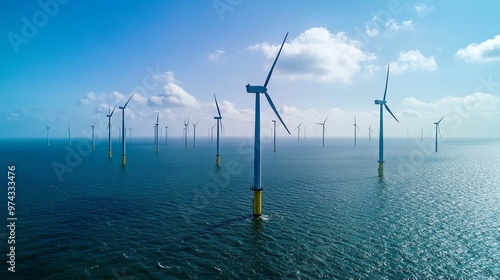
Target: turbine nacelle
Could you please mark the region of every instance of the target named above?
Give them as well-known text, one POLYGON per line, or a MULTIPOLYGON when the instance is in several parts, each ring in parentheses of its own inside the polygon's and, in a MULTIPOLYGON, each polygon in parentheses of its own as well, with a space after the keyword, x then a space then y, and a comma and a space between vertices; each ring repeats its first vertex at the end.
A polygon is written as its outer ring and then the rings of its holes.
POLYGON ((375 102, 374 100, 375 104, 379 105, 383 105, 387 103, 386 102, 385 100, 375 100, 375 102))
POLYGON ((267 88, 263 86, 253 86, 247 83, 246 88, 247 93, 263 93, 267 92, 267 88))
POLYGON ((214 116, 214 119, 222 119, 222 117, 214 116))

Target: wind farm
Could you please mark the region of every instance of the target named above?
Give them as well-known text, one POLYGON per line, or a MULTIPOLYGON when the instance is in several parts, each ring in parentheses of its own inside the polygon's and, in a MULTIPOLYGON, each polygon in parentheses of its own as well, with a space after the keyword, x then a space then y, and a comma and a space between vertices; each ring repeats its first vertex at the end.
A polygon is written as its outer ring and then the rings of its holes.
POLYGON ((4 102, 0 114, 0 152, 8 183, 8 236, 18 244, 8 244, 6 268, 19 279, 440 279, 500 279, 498 236, 500 140, 500 83, 495 71, 500 62, 500 35, 496 24, 500 3, 482 2, 466 5, 453 2, 352 2, 324 1, 319 5, 300 1, 212 1, 195 5, 177 1, 79 3, 45 0, 9 5, 9 16, 3 18, 5 58, 0 86, 4 102), (459 32, 472 28, 478 32, 459 32), (466 21, 456 16, 467 14, 466 21))

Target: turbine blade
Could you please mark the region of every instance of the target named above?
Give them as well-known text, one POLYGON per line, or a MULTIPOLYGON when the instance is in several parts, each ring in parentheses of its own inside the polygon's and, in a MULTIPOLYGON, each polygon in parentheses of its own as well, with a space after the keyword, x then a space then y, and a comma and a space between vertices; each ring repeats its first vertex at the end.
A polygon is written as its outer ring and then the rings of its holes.
POLYGON ((215 95, 214 93, 214 97, 217 109, 219 117, 221 117, 221 115, 217 100, 215 95))
POLYGON ((385 88, 384 92, 383 101, 387 100, 386 99, 386 96, 388 84, 389 70, 389 68, 390 64, 389 63, 387 70, 387 74, 385 88))
POLYGON ((123 107, 125 108, 134 95, 136 93, 132 94, 128 100, 123 107))
POLYGON ((392 115, 395 120, 399 123, 399 121, 394 115, 386 104, 384 104, 385 107, 388 112, 392 115))
POLYGON ((439 124, 441 122, 444 117, 444 116, 436 123, 439 124))
POLYGON ((326 122, 328 118, 328 116, 327 116, 324 121, 323 124, 323 126, 326 122))
POLYGON ((116 108, 116 104, 110 114, 110 116, 112 116, 116 108))
POLYGON ((438 134, 439 132, 439 138, 441 138, 441 134, 439 124, 437 124, 438 134))
POLYGON ((275 66, 277 61, 279 57, 284 44, 288 35, 288 32, 287 32, 282 44, 272 66, 269 72, 265 82, 264 84, 264 88, 267 88, 267 85, 269 81, 275 66))
POLYGON ((158 125, 159 121, 159 113, 158 111, 157 116, 156 125, 158 125))
POLYGON ((277 110, 273 102, 267 92, 264 93, 271 107, 283 125, 289 134, 291 135, 291 134, 289 130, 282 119, 277 110))

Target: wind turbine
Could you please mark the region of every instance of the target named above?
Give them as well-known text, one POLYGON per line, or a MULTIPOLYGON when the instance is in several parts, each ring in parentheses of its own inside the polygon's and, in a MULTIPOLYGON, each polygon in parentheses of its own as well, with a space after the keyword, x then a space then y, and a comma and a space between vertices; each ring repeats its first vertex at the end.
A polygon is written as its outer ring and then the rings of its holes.
POLYGON ((165 144, 168 144, 168 126, 166 126, 165 129, 165 144))
POLYGON ((323 123, 317 123, 318 125, 322 125, 322 133, 323 131, 322 138, 322 144, 324 147, 324 138, 326 130, 326 127, 325 126, 328 116, 327 116, 324 121, 323 123))
POLYGON ((158 111, 157 116, 155 127, 155 137, 156 149, 156 153, 159 153, 159 113, 158 111))
POLYGON ((133 93, 123 106, 119 106, 119 110, 120 108, 122 111, 122 130, 121 128, 122 136, 122 166, 125 166, 126 164, 126 140, 125 135, 126 137, 125 120, 125 115, 124 113, 127 105, 134 95, 133 93))
POLYGON ((112 111, 110 111, 110 108, 108 103, 108 114, 106 115, 108 118, 108 143, 109 149, 108 154, 109 158, 112 158, 112 149, 111 132, 111 119, 113 114, 116 107, 116 104, 114 107, 112 111))
POLYGON ((185 135, 184 134, 185 138, 185 148, 187 148, 187 141, 188 133, 189 117, 187 123, 185 120, 184 123, 184 133, 185 135))
POLYGON ((71 146, 71 127, 69 123, 68 130, 68 134, 69 142, 69 146, 71 146))
POLYGON ((370 125, 368 129, 369 131, 369 141, 371 141, 372 127, 372 125, 370 125))
POLYGON ((199 121, 195 123, 192 122, 193 128, 194 128, 193 131, 193 147, 196 147, 196 125, 197 125, 199 121))
POLYGON ((298 132, 298 142, 300 142, 300 131, 301 131, 300 127, 302 123, 302 122, 295 128, 298 132))
POLYGON ((274 152, 276 152, 276 120, 272 120, 274 129, 273 130, 274 138, 273 136, 274 148, 274 152))
POLYGON ((262 213, 262 191, 263 191, 261 183, 261 157, 260 134, 260 94, 263 93, 275 113, 289 134, 291 134, 290 132, 281 118, 275 106, 267 92, 267 86, 286 39, 289 33, 287 33, 280 48, 276 58, 270 70, 263 86, 252 86, 248 84, 246 86, 247 93, 255 93, 255 127, 254 150, 254 182, 252 189, 254 193, 253 206, 253 213, 254 217, 259 217, 262 213))
POLYGON ((48 126, 46 126, 47 132, 47 146, 50 146, 49 133, 50 127, 48 126))
POLYGON ((438 122, 434 122, 435 126, 436 126, 435 141, 435 152, 439 151, 438 150, 438 132, 439 130, 439 135, 441 138, 441 133, 440 131, 439 124, 442 120, 445 117, 443 116, 438 122))
POLYGON ((96 122, 96 120, 92 126, 91 124, 92 134, 92 151, 96 150, 95 149, 95 141, 94 141, 95 139, 94 134, 94 130, 96 122))
POLYGON ((387 105, 386 98, 388 82, 389 72, 389 66, 388 64, 387 73, 387 74, 385 86, 384 95, 382 100, 378 100, 378 99, 374 101, 376 105, 380 105, 380 123, 379 144, 379 157, 378 164, 379 162, 378 175, 379 177, 383 177, 384 171, 383 167, 384 163, 383 154, 383 145, 384 141, 383 136, 383 107, 392 115, 395 120, 399 123, 399 122, 387 105))
MULTIPOLYGON (((214 116, 215 121, 216 119, 217 131, 216 156, 216 166, 220 166, 220 127, 222 126, 221 123, 222 118, 218 104, 215 94, 214 93, 214 98, 216 105, 218 116, 214 116)), ((213 129, 212 131, 212 140, 213 138, 213 129)))
POLYGON ((358 126, 357 127, 356 118, 355 116, 354 125, 353 123, 354 129, 354 145, 356 145, 357 136, 356 132, 358 132, 355 130, 360 130, 358 126))

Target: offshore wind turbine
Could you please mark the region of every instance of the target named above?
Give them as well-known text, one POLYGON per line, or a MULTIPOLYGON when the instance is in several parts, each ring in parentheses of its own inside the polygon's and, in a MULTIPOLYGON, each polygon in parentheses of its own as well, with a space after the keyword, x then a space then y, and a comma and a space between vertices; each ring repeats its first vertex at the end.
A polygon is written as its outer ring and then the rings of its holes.
POLYGON ((94 130, 96 122, 96 120, 92 126, 91 124, 92 134, 92 151, 96 150, 95 149, 95 143, 94 130))
POLYGON ((356 140, 357 142, 357 135, 356 131, 357 132, 356 130, 360 130, 358 126, 357 127, 356 118, 355 116, 353 127, 354 125, 354 145, 358 144, 357 143, 356 140))
POLYGON ((156 149, 156 153, 159 153, 159 113, 158 111, 157 116, 155 127, 155 137, 156 149))
POLYGON ((317 124, 322 126, 322 144, 324 147, 324 138, 326 130, 326 129, 325 125, 328 118, 328 116, 327 116, 324 121, 323 123, 317 123, 317 124))
POLYGON ((372 126, 371 123, 368 129, 369 131, 369 141, 371 141, 372 130, 372 126))
POLYGON ((185 144, 185 148, 187 148, 187 140, 188 134, 189 118, 187 122, 185 120, 184 123, 184 132, 185 144))
POLYGON ((196 147, 196 125, 197 125, 199 121, 195 123, 192 122, 193 128, 193 147, 196 147))
POLYGON ((300 142, 300 134, 301 128, 300 127, 302 123, 302 122, 295 128, 298 132, 298 142, 300 142))
POLYGON ((122 166, 125 166, 126 164, 126 140, 125 135, 126 137, 125 120, 125 112, 124 114, 127 105, 134 95, 133 93, 123 106, 119 106, 119 110, 120 108, 122 111, 122 130, 121 128, 122 136, 122 166))
POLYGON ((110 108, 108 103, 108 114, 106 115, 108 118, 108 154, 109 158, 112 158, 112 149, 111 132, 111 119, 113 114, 116 107, 116 104, 114 107, 112 111, 110 111, 110 108))
POLYGON ((252 189, 254 193, 253 206, 253 217, 259 217, 262 213, 262 193, 263 189, 261 183, 261 154, 260 131, 261 133, 260 124, 260 94, 264 94, 271 107, 289 134, 291 134, 290 132, 281 118, 275 106, 267 92, 267 86, 286 39, 289 33, 287 33, 280 48, 276 58, 270 70, 263 86, 258 85, 256 86, 246 85, 246 89, 247 93, 255 93, 255 126, 254 149, 254 182, 252 189))
MULTIPOLYGON (((220 128, 222 127, 221 122, 222 118, 218 104, 215 94, 214 93, 214 98, 216 105, 218 116, 214 116, 214 118, 216 121, 217 130, 216 149, 216 166, 220 167, 220 128)), ((213 138, 213 126, 212 128, 212 140, 213 138)))
POLYGON ((47 134, 47 146, 50 146, 49 133, 50 127, 48 126, 46 126, 47 134))
POLYGON ((273 124, 273 134, 274 134, 273 138, 274 148, 274 152, 276 152, 276 120, 272 120, 273 124))
POLYGON ((441 138, 441 133, 440 131, 439 124, 442 120, 445 117, 443 116, 438 122, 434 122, 436 128, 435 137, 435 152, 439 151, 438 150, 438 132, 439 130, 439 135, 441 138))
POLYGON ((379 177, 383 177, 384 171, 383 164, 384 166, 383 151, 383 145, 384 141, 383 136, 383 111, 384 107, 391 114, 395 120, 399 123, 399 122, 387 105, 386 98, 388 82, 389 72, 389 66, 388 64, 387 73, 387 74, 385 86, 384 95, 382 100, 378 100, 378 99, 374 101, 376 105, 380 105, 380 122, 379 143, 379 158, 378 162, 379 164, 378 171, 378 175, 379 177))
POLYGON ((165 144, 168 144, 168 126, 165 126, 165 144))
POLYGON ((69 146, 71 146, 71 128, 70 123, 68 127, 68 132, 69 146))

